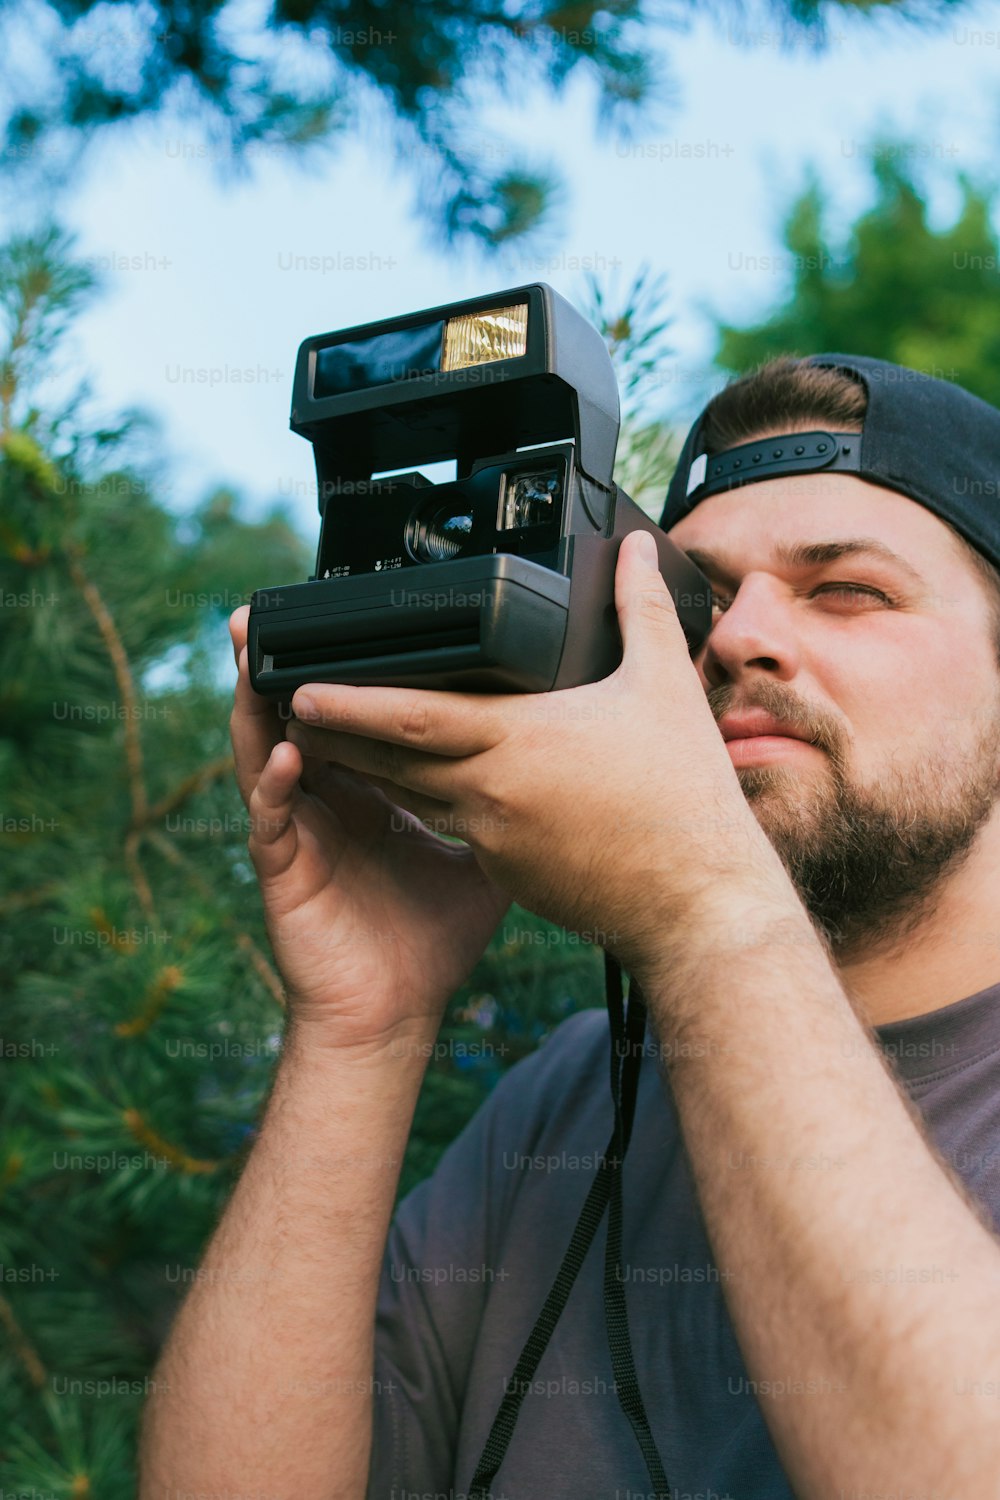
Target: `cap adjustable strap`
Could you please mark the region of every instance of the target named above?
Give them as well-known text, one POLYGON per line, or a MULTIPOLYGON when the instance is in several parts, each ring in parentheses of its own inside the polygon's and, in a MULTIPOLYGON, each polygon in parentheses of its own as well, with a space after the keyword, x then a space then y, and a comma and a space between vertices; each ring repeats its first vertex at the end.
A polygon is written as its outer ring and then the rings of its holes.
POLYGON ((861 434, 812 431, 758 439, 712 455, 701 454, 692 462, 688 475, 686 495, 695 504, 712 494, 763 478, 818 471, 860 472, 861 462, 861 434))

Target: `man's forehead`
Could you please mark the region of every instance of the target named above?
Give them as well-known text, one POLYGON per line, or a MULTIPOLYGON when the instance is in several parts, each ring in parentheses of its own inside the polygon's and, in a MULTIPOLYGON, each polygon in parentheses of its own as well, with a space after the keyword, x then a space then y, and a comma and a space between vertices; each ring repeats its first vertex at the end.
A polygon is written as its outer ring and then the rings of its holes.
POLYGON ((717 572, 736 574, 752 566, 805 567, 863 555, 903 568, 923 579, 943 563, 960 561, 957 539, 949 526, 931 511, 905 495, 851 476, 827 475, 822 482, 811 476, 764 480, 707 498, 671 527, 666 535, 703 567, 695 552, 714 563, 717 572))
MULTIPOLYGON (((772 555, 777 564, 790 570, 816 568, 848 558, 873 558, 899 570, 920 587, 928 581, 906 558, 875 537, 856 536, 831 538, 811 542, 775 543, 772 555)), ((687 556, 707 574, 730 578, 735 574, 737 565, 725 552, 712 552, 699 546, 684 546, 687 556)))

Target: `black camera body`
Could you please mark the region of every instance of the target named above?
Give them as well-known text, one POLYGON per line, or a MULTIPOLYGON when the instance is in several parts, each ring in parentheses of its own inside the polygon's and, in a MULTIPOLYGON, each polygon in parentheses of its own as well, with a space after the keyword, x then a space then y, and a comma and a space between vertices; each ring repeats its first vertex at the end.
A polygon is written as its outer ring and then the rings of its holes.
POLYGON ((304 340, 296 360, 291 427, 314 444, 322 525, 315 574, 308 583, 257 590, 251 601, 248 649, 252 686, 260 694, 286 700, 307 681, 521 693, 567 688, 603 678, 619 664, 622 650, 613 594, 618 547, 626 532, 642 528, 652 534, 691 652, 702 643, 711 622, 711 588, 703 574, 614 482, 612 474, 619 427, 618 393, 610 356, 599 332, 550 287, 538 284, 304 340), (412 465, 455 461, 455 478, 435 484, 412 465))

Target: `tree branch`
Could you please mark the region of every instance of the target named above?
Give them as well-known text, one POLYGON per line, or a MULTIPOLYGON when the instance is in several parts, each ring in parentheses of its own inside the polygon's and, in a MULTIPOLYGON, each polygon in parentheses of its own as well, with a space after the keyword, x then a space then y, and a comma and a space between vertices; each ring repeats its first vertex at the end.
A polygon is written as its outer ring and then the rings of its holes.
MULTIPOLYGON (((251 936, 228 914, 219 914, 222 925, 233 933, 236 944, 247 956, 261 980, 278 1005, 283 1009, 286 1004, 285 991, 279 975, 251 936)), ((157 830, 149 828, 144 836, 171 862, 184 869, 191 882, 204 898, 215 904, 215 894, 210 886, 166 836, 157 830)))
POLYGON ((139 861, 140 830, 148 817, 148 796, 145 785, 136 690, 129 659, 115 622, 97 587, 84 570, 77 551, 67 554, 69 573, 92 614, 110 657, 122 705, 125 710, 124 731, 126 761, 131 800, 132 816, 124 847, 125 863, 140 903, 148 919, 156 921, 152 892, 139 861))
POLYGON ((6 1331, 11 1344, 24 1366, 30 1380, 36 1388, 41 1389, 46 1386, 48 1378, 46 1370, 39 1356, 22 1329, 7 1298, 0 1294, 0 1323, 6 1331))
POLYGON ((159 821, 193 794, 201 790, 211 782, 227 774, 233 769, 234 763, 233 756, 229 754, 207 764, 186 778, 171 792, 147 809, 143 820, 145 824, 159 821))
POLYGON ((146 1121, 138 1110, 131 1108, 124 1110, 122 1117, 130 1132, 138 1142, 168 1162, 170 1166, 186 1175, 206 1175, 214 1173, 227 1164, 227 1159, 210 1160, 194 1158, 158 1134, 146 1121))
POLYGON ((0 899, 0 914, 12 913, 33 906, 42 905, 57 892, 62 889, 61 883, 55 881, 51 881, 33 889, 22 892, 12 892, 0 899))

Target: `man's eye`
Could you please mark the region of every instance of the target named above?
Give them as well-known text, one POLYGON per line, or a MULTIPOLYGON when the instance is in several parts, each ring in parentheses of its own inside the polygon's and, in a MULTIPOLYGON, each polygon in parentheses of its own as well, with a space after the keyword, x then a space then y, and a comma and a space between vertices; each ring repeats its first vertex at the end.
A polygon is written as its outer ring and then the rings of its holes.
POLYGON ((894 602, 883 592, 871 586, 860 585, 845 583, 834 583, 824 585, 814 591, 816 593, 827 591, 849 596, 865 595, 874 597, 887 604, 894 602))
MULTIPOLYGON (((870 586, 845 583, 830 583, 818 587, 812 594, 834 593, 851 598, 861 595, 874 597, 889 606, 894 602, 882 591, 870 586)), ((725 612, 731 606, 732 600, 713 591, 711 598, 713 611, 725 612)))

